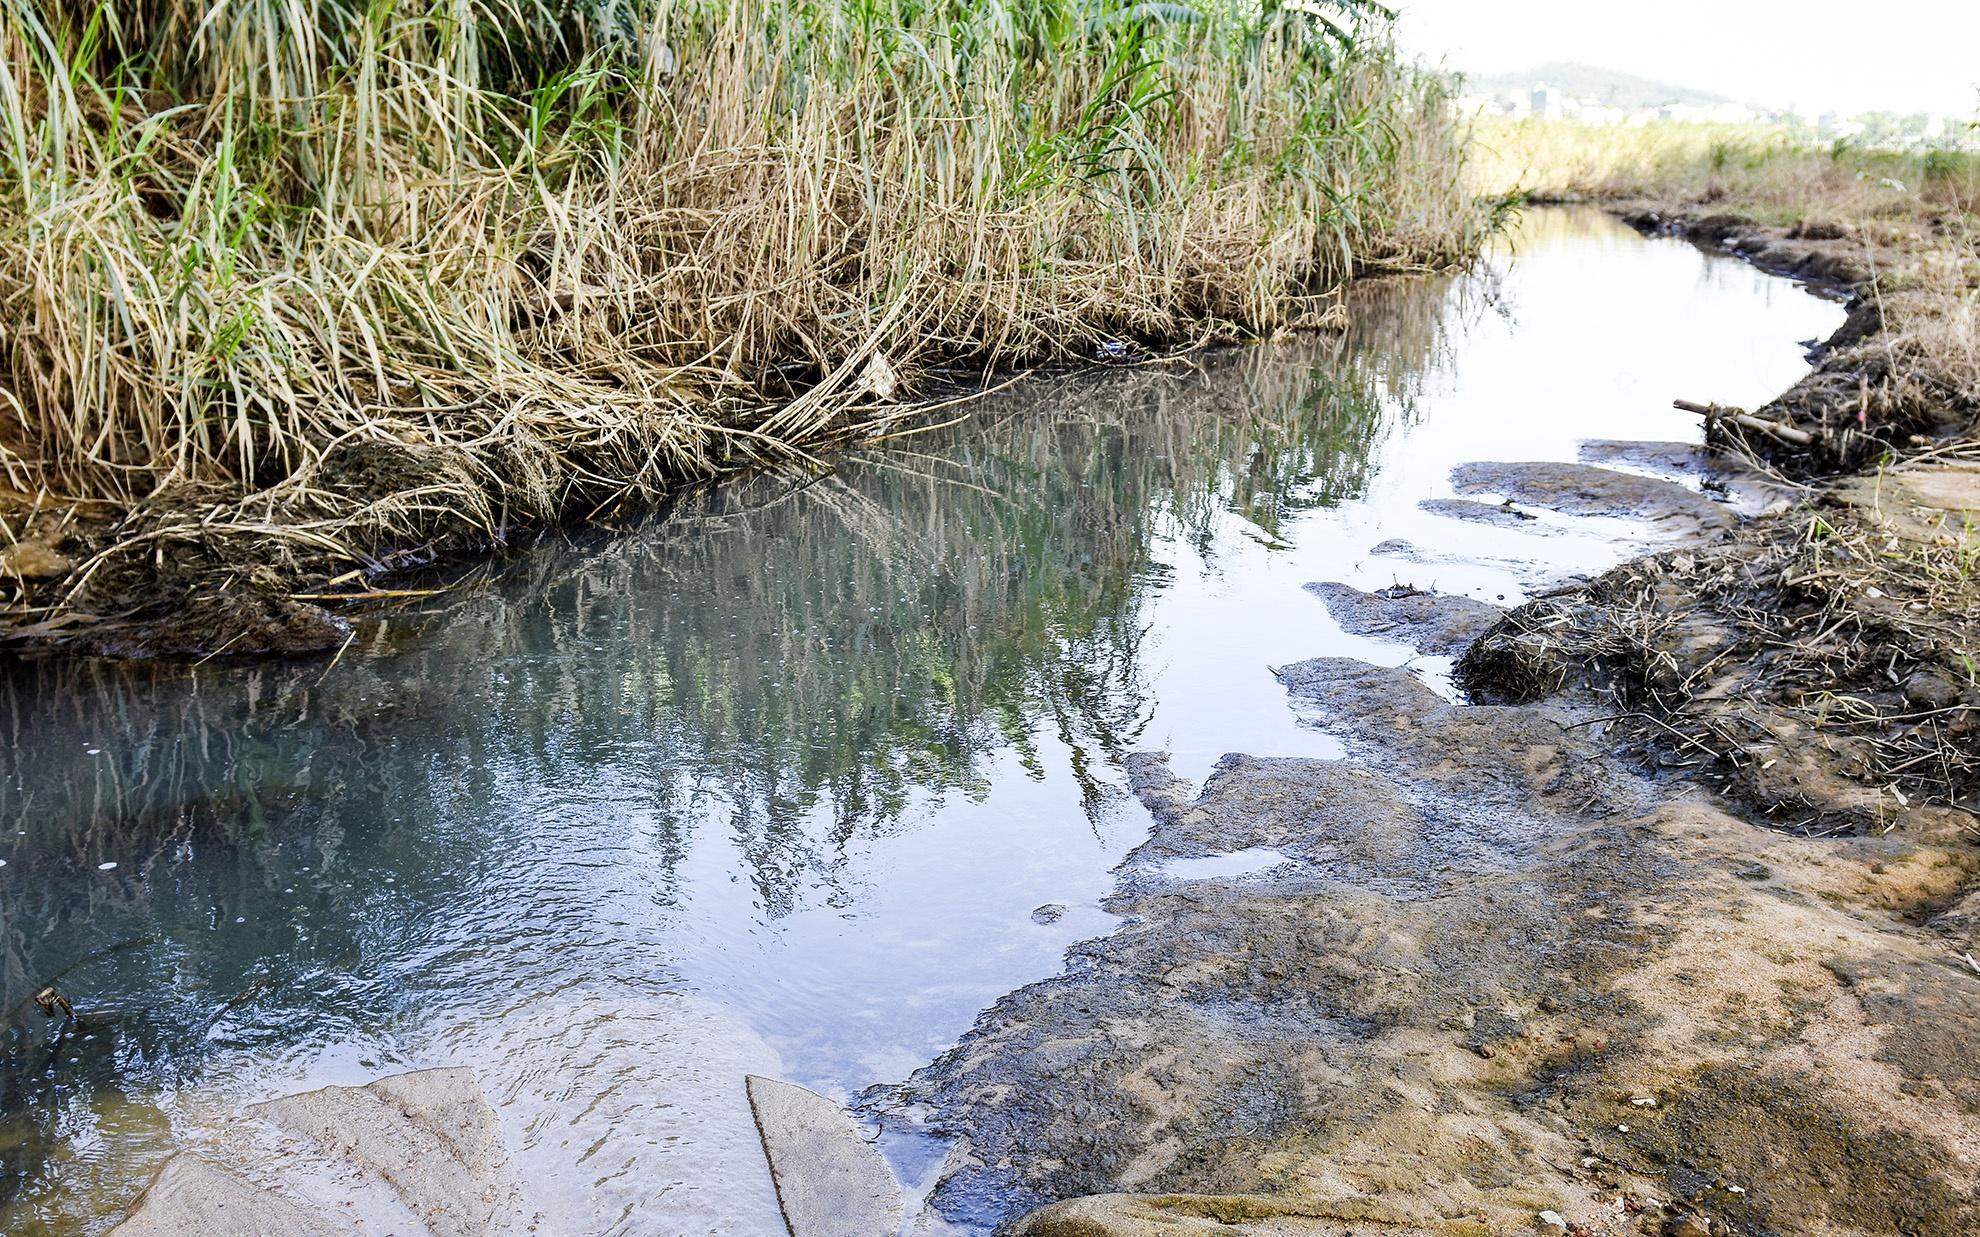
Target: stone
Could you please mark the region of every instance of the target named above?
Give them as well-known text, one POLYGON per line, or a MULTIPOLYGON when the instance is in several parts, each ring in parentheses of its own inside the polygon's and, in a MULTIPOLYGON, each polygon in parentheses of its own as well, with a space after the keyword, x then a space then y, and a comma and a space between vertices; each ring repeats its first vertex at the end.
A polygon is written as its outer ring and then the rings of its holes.
POLYGON ((384 1181, 434 1237, 500 1237, 541 1231, 541 1218, 528 1206, 510 1168, 495 1116, 469 1068, 438 1068, 389 1077, 359 1088, 332 1086, 251 1106, 249 1112, 315 1141, 330 1158, 341 1158, 384 1181))
POLYGON ((898 1186, 889 1167, 848 1114, 834 1101, 796 1085, 756 1075, 746 1075, 745 1086, 791 1237, 867 1237, 898 1232, 906 1216, 898 1186))
POLYGON ((1309 1202, 1259 1195, 1157 1194, 1106 1194, 1060 1201, 1030 1212, 1011 1229, 1011 1237, 1237 1237, 1244 1234, 1277 1237, 1411 1237, 1451 1231, 1443 1224, 1417 1224, 1369 1200, 1343 1200, 1335 1203, 1309 1202))
POLYGON ((1313 583, 1304 587, 1322 600, 1337 623, 1348 633, 1398 640, 1428 655, 1455 655, 1467 648, 1505 613, 1501 608, 1485 602, 1406 587, 1391 588, 1369 593, 1338 583, 1313 583))
POLYGON ((1508 463, 1478 462, 1462 465, 1451 474, 1454 487, 1460 495, 1496 494, 1507 500, 1564 514, 1639 517, 1654 521, 1683 520, 1705 528, 1717 529, 1735 522, 1728 508, 1674 481, 1646 477, 1588 464, 1537 461, 1508 463))
POLYGON ((1698 444, 1679 442, 1595 439, 1582 441, 1577 452, 1583 463, 1601 466, 1620 464, 1672 475, 1697 475, 1711 471, 1712 460, 1707 451, 1698 444))
POLYGON ((1442 498, 1424 500, 1418 504, 1419 508, 1429 513, 1466 521, 1507 528, 1524 528, 1536 521, 1537 517, 1504 503, 1489 503, 1467 498, 1442 498))
POLYGON ((322 1216, 281 1195, 255 1185, 192 1153, 181 1153, 168 1160, 138 1200, 130 1216, 110 1230, 114 1237, 265 1237, 272 1233, 290 1237, 344 1237, 357 1231, 347 1223, 322 1216))
POLYGON ((25 580, 43 580, 60 578, 69 574, 75 569, 75 562, 56 548, 56 544, 46 539, 31 538, 0 549, 0 576, 11 576, 25 580))

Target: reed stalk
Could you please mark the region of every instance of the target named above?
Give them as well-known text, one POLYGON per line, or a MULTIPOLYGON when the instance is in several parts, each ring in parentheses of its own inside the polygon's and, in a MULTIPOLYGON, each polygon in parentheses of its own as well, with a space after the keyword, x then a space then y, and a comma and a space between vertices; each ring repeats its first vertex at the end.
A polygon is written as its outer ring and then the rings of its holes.
POLYGON ((387 571, 410 550, 498 542, 515 529, 583 515, 727 469, 791 460, 877 425, 893 425, 932 377, 1080 357, 1102 348, 1255 335, 1322 320, 1329 292, 1359 269, 1441 264, 1471 252, 1480 226, 1458 182, 1461 142, 1442 82, 1396 59, 1371 4, 1233 6, 1038 0, 591 0, 553 7, 520 0, 153 0, 114 8, 68 0, 0 0, 0 478, 5 540, 57 547, 60 570, 5 580, 0 626, 17 636, 54 636, 226 578, 272 592, 387 571))

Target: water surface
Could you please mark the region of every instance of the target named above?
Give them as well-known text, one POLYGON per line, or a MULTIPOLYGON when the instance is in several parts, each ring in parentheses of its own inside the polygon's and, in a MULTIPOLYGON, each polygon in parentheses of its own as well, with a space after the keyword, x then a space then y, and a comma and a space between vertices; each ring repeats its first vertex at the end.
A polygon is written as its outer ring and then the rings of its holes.
POLYGON ((983 403, 965 427, 851 456, 823 478, 758 478, 703 494, 649 525, 533 554, 495 583, 373 621, 335 664, 151 666, 44 658, 7 667, 0 681, 0 978, 7 1023, 0 1067, 0 1227, 11 1233, 106 1228, 174 1142, 211 1139, 217 1116, 252 1098, 443 1062, 478 1066, 541 1202, 569 1232, 774 1232, 774 1204, 739 1098, 742 1071, 772 1072, 841 1096, 900 1078, 950 1045, 1000 993, 1053 972, 1069 942, 1106 931, 1110 870, 1147 832, 1120 765, 1128 752, 1164 749, 1181 775, 1200 780, 1222 753, 1335 754, 1323 721, 1293 712, 1271 668, 1323 653, 1404 663, 1446 690, 1447 663, 1338 630, 1305 582, 1412 583, 1511 604, 1540 582, 1620 562, 1655 534, 1626 520, 1557 518, 1509 532, 1422 511, 1468 459, 1572 459, 1584 438, 1696 439, 1699 427, 1671 398, 1760 403, 1804 368, 1799 341, 1828 333, 1841 311, 1784 282, 1670 240, 1645 240, 1594 213, 1541 212, 1477 275, 1392 281, 1356 292, 1351 332, 1217 352, 1182 365, 1034 381, 983 403), (91 1016, 83 1035, 57 1041, 28 998, 52 978, 91 1016))

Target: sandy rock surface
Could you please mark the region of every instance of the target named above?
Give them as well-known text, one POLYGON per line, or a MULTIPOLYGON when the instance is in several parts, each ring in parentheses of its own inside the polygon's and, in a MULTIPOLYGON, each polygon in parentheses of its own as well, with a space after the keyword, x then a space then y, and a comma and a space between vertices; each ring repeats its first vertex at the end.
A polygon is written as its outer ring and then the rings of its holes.
POLYGON ((1157 821, 1153 837, 1125 863, 1111 908, 1124 918, 1118 932, 1075 948, 1062 975, 1011 993, 906 1090, 936 1128, 958 1138, 934 1200, 950 1217, 1011 1223, 1033 1236, 1157 1233, 1533 1232, 1543 1211, 1595 1233, 1652 1233, 1689 1222, 1716 1231, 1966 1233, 1979 1224, 1980 1108, 1968 1065, 1980 1047, 1980 979, 1920 917, 1960 887, 1965 855, 1895 837, 1811 840, 1760 829, 1608 758, 1598 715, 1563 704, 1454 707, 1405 672, 1326 658, 1286 668, 1283 681, 1350 746, 1347 760, 1227 758, 1198 794, 1149 756, 1136 764, 1135 787, 1157 821), (1240 881, 1166 882, 1159 873, 1172 857, 1275 847, 1294 861, 1240 881), (1195 1195, 1190 1204, 1157 1204, 1149 1195, 1195 1195))

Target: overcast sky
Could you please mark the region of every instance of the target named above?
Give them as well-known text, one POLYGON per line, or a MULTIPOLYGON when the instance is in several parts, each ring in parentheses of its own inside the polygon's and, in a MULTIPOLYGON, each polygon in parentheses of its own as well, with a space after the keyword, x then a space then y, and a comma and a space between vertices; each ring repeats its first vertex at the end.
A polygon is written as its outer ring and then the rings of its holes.
POLYGON ((1776 107, 1795 105, 1807 111, 1928 111, 1964 116, 1980 111, 1980 0, 1657 0, 1653 4, 1604 0, 1389 0, 1401 13, 1398 35, 1405 48, 1449 68, 1483 73, 1519 70, 1550 61, 1577 61, 1776 107))

